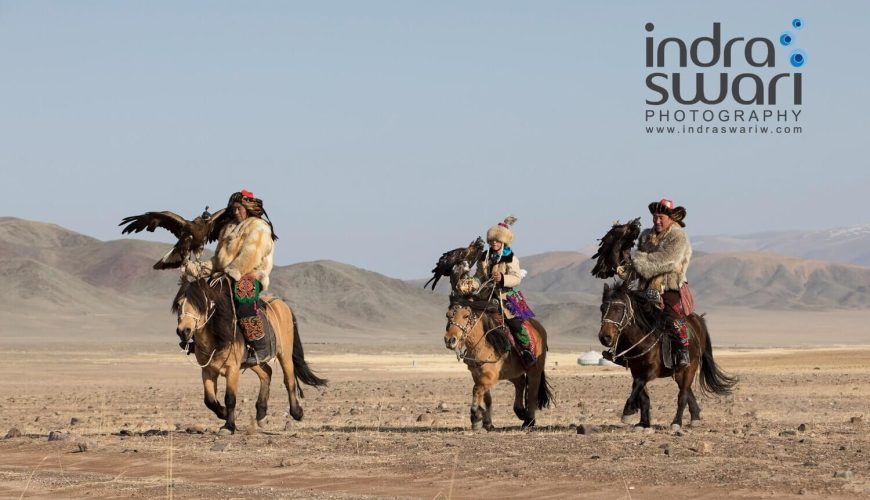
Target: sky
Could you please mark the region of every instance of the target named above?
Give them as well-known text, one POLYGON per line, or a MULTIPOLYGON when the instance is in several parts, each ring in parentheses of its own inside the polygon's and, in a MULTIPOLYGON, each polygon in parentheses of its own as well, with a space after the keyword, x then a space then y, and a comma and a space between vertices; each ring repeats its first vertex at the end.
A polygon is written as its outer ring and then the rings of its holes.
MULTIPOLYGON (((513 248, 520 257, 545 251, 586 249, 616 221, 642 216, 649 225, 648 203, 666 196, 686 208, 689 234, 741 234, 771 230, 818 229, 870 222, 865 200, 870 192, 870 170, 865 150, 870 130, 870 68, 861 60, 870 2, 769 2, 559 2, 461 1, 415 2, 397 1, 262 2, 166 1, 134 2, 0 1, 0 187, 0 214, 53 223, 104 240, 119 239, 121 217, 167 209, 189 218, 224 206, 230 194, 244 188, 263 199, 278 236, 276 265, 329 258, 399 278, 425 277, 442 252, 468 243, 510 213, 518 217, 513 248), (802 134, 686 135, 649 134, 644 131, 646 103, 645 24, 655 23, 654 36, 710 37, 714 21, 721 23, 723 38, 763 36, 776 40, 796 16, 805 22, 795 41, 805 52, 802 105, 780 106, 801 111, 802 134)), ((785 50, 778 46, 776 71, 790 71, 785 50)), ((740 70, 715 67, 704 71, 705 77, 725 71, 733 78, 740 70)), ((157 241, 172 241, 169 233, 138 236, 157 241)), ((716 109, 741 108, 728 101, 716 109)))

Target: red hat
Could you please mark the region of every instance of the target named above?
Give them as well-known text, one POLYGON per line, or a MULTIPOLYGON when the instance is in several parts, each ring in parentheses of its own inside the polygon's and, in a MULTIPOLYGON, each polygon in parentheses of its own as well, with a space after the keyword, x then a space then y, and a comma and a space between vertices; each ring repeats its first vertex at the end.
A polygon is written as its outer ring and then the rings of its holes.
POLYGON ((255 198, 254 194, 248 190, 242 189, 240 192, 243 197, 250 198, 255 198))

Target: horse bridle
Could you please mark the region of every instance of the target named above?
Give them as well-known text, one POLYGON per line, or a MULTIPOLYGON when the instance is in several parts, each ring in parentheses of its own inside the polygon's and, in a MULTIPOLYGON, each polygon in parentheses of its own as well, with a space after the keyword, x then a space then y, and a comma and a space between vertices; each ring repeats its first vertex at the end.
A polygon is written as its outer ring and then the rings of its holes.
POLYGON ((198 331, 205 326, 214 314, 216 310, 215 303, 213 300, 208 300, 207 310, 204 315, 206 318, 202 325, 199 325, 199 321, 203 318, 203 314, 196 315, 186 311, 184 307, 187 301, 187 297, 181 299, 180 304, 180 312, 178 316, 179 318, 184 317, 189 317, 194 318, 194 325, 193 332, 198 331))
POLYGON ((630 325, 633 321, 634 317, 634 311, 630 299, 626 302, 615 300, 611 300, 607 302, 607 306, 602 317, 602 324, 607 323, 615 325, 617 329, 618 334, 621 334, 623 329, 630 325), (608 318, 608 316, 610 309, 613 304, 618 304, 623 306, 623 314, 618 322, 608 318))
POLYGON ((617 354, 616 349, 620 337, 624 329, 634 322, 634 311, 630 298, 626 302, 615 300, 608 301, 602 319, 602 325, 606 323, 616 325, 617 333, 612 340, 608 350, 611 354, 611 359, 615 360, 620 357, 625 357, 626 360, 637 358, 646 354, 659 342, 657 341, 652 343, 649 347, 639 354, 628 357, 623 356, 635 348, 648 338, 651 334, 655 332, 656 328, 654 327, 638 341, 628 348, 617 354), (614 304, 618 304, 623 306, 623 314, 618 322, 610 319, 607 317, 611 307, 614 304))

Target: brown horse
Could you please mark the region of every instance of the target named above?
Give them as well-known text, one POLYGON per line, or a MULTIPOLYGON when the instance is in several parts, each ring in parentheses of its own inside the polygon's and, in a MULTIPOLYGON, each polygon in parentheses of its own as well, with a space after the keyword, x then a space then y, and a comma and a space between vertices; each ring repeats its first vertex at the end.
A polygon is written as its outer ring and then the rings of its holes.
POLYGON ((688 403, 692 427, 700 424, 700 408, 691 387, 699 366, 701 370, 700 385, 704 392, 722 395, 730 394, 737 381, 735 377, 728 376, 719 369, 714 361, 710 337, 704 319, 696 314, 689 315, 688 324, 694 333, 689 340, 690 363, 685 369, 677 370, 665 367, 662 358, 662 343, 670 341, 660 317, 637 292, 630 290, 627 281, 618 286, 610 287, 605 283, 601 308, 602 316, 599 339, 603 345, 610 348, 611 357, 618 362, 624 362, 632 373, 633 383, 631 393, 626 402, 622 419, 624 423, 630 423, 629 417, 640 410, 640 427, 650 428, 650 399, 645 385, 654 378, 673 377, 678 385, 677 411, 670 428, 675 431, 681 429, 683 412, 688 403))
MULTIPOLYGON (((243 337, 236 324, 235 310, 231 294, 231 283, 228 278, 224 277, 210 283, 205 279, 190 281, 183 280, 172 305, 172 311, 177 314, 178 323, 176 332, 183 344, 195 339, 196 349, 195 356, 202 370, 205 405, 226 423, 221 428, 221 433, 232 433, 236 431, 235 416, 236 397, 241 368, 250 368, 260 377, 260 389, 256 404, 256 422, 261 426, 266 416, 272 370, 268 364, 244 364, 247 350, 243 337), (225 406, 220 404, 216 397, 217 376, 226 377, 225 406)), ((277 357, 284 374, 284 382, 289 398, 289 414, 297 421, 302 419, 303 411, 296 396, 304 397, 299 381, 312 386, 325 386, 328 380, 317 377, 310 369, 304 359, 304 354, 295 318, 287 304, 279 299, 266 300, 268 317, 276 335, 277 357)))
POLYGON ((529 335, 533 337, 536 348, 537 364, 526 371, 517 352, 505 343, 509 342, 500 331, 484 326, 489 324, 490 314, 486 308, 487 301, 472 301, 451 295, 451 301, 447 314, 447 325, 444 340, 447 348, 456 352, 458 358, 466 363, 474 381, 470 414, 472 429, 477 430, 482 426, 488 431, 493 431, 491 387, 501 380, 510 380, 515 387, 514 413, 523 421, 522 428, 534 427, 536 410, 549 407, 553 395, 544 372, 547 349, 547 333, 541 324, 532 318, 527 324, 529 335))

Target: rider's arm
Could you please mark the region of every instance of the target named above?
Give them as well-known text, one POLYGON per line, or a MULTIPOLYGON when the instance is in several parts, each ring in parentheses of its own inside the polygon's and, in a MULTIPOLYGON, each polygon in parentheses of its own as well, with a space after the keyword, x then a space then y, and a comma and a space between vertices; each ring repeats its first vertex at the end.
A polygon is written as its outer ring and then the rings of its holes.
POLYGON ((637 250, 632 254, 632 264, 635 270, 642 276, 647 279, 665 273, 682 271, 680 267, 685 253, 689 250, 689 241, 684 231, 675 231, 663 240, 657 251, 652 252, 648 252, 637 250))
POLYGON ((522 279, 520 271, 520 266, 518 257, 514 256, 511 262, 507 263, 507 271, 503 275, 503 286, 507 288, 518 287, 522 279))
MULTIPOLYGON (((242 276, 251 272, 263 261, 264 257, 272 251, 273 243, 271 229, 267 223, 257 218, 250 225, 246 230, 245 239, 240 251, 231 262, 226 265, 223 270, 230 277, 237 280, 242 276)), ((263 279, 258 276, 257 279, 263 279)))

